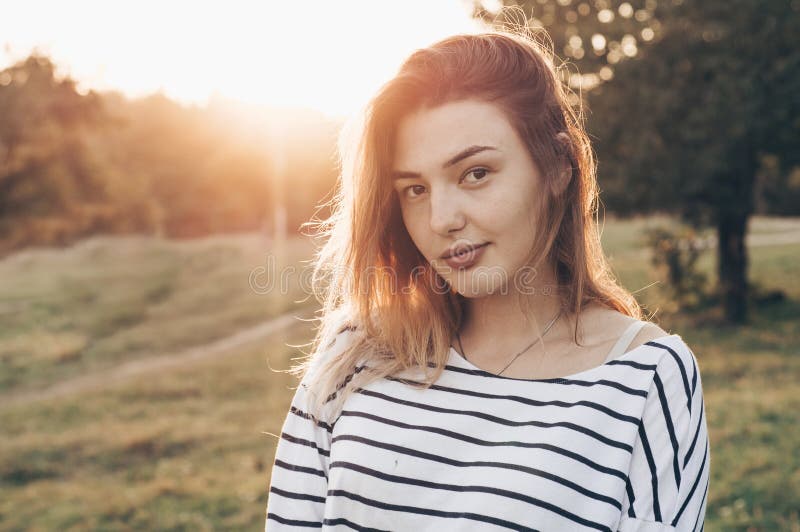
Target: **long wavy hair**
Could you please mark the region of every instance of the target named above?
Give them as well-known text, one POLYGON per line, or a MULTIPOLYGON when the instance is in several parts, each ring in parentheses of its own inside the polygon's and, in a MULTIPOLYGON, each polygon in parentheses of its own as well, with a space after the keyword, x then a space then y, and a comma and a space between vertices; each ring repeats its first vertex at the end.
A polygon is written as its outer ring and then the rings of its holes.
POLYGON ((597 220, 598 195, 595 157, 583 125, 580 100, 561 82, 550 42, 541 42, 529 33, 493 30, 475 34, 454 35, 409 55, 396 74, 341 131, 339 142, 341 170, 328 219, 312 223, 324 243, 315 255, 312 285, 322 305, 320 321, 309 357, 289 371, 306 377, 305 387, 311 392, 310 410, 320 416, 325 408, 334 417, 350 393, 371 381, 410 368, 422 368, 426 374, 421 386, 428 386, 441 376, 454 335, 464 319, 465 298, 453 290, 441 289, 445 283, 417 249, 406 230, 390 176, 397 124, 415 110, 467 98, 492 103, 501 109, 525 145, 540 172, 545 192, 532 210, 542 231, 531 244, 528 265, 547 264, 556 275, 558 299, 570 322, 574 319, 576 344, 580 310, 592 301, 641 320, 642 310, 632 295, 617 283, 602 251, 597 220), (343 331, 349 330, 347 343, 332 348, 343 331), (567 184, 563 184, 565 164, 569 172, 567 184))

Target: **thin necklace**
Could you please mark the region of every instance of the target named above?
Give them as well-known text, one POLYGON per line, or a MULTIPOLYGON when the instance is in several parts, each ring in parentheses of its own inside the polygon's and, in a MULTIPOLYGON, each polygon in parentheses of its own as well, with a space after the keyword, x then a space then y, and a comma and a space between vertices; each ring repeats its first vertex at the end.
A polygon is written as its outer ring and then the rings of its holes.
MULTIPOLYGON (((513 359, 496 375, 502 375, 505 370, 520 356, 527 351, 543 338, 558 319, 561 317, 562 312, 560 309, 557 314, 547 325, 541 335, 526 347, 514 355, 513 359)), ((462 345, 459 332, 457 330, 456 336, 462 355, 467 361, 468 359, 462 345)))

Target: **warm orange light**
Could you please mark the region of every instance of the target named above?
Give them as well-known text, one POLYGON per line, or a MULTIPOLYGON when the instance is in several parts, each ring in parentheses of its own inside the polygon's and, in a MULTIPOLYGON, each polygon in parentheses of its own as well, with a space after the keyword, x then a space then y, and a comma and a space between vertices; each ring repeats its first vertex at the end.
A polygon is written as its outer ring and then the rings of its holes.
POLYGON ((286 106, 306 106, 339 116, 353 111, 385 80, 391 76, 408 53, 451 33, 476 31, 480 26, 470 18, 468 0, 428 1, 424 0, 388 1, 242 1, 219 2, 153 1, 108 2, 101 0, 66 2, 28 0, 6 10, 0 21, 0 45, 6 45, 5 58, 0 52, 0 68, 28 54, 35 45, 86 87, 120 90, 131 97, 158 91, 183 102, 204 103, 215 93, 250 103, 286 106))

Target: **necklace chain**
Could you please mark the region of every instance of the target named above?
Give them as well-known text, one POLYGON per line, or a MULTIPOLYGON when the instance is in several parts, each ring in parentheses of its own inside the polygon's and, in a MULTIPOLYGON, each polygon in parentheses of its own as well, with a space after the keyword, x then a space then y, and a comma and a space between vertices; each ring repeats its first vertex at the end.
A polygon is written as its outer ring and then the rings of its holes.
MULTIPOLYGON (((550 329, 561 316, 562 312, 560 309, 555 317, 545 326, 543 333, 522 350, 515 354, 511 360, 497 375, 502 375, 509 366, 520 356, 534 346, 537 342, 541 341, 550 329)), ((462 355, 467 361, 468 359, 462 345, 460 334, 457 330, 456 336, 462 355)))

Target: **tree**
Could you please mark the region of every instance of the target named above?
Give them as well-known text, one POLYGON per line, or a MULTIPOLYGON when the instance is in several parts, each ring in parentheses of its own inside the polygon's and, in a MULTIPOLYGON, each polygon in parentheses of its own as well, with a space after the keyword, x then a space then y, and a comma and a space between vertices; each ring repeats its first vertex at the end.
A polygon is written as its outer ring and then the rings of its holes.
MULTIPOLYGON (((584 2, 537 0, 514 2, 530 13, 552 12, 551 25, 544 24, 558 50, 563 50, 572 35, 585 35, 580 41, 601 44, 596 32, 602 31, 608 44, 585 53, 574 61, 586 74, 576 80, 588 89, 586 99, 590 112, 587 127, 596 140, 599 179, 607 207, 629 213, 655 209, 676 213, 696 226, 713 225, 718 238, 717 270, 725 317, 733 323, 747 320, 747 252, 744 241, 749 217, 754 213, 755 179, 763 159, 772 157, 784 175, 799 164, 800 150, 800 54, 795 37, 800 34, 800 3, 787 1, 753 2, 746 0, 688 0, 625 2, 612 6, 609 1, 584 2), (611 58, 612 44, 618 36, 629 44, 613 47, 623 51, 611 58), (577 18, 569 12, 585 12, 577 18), (604 28, 596 23, 608 19, 604 28)), ((478 9, 477 16, 489 17, 478 9)))
POLYGON ((70 215, 74 216, 97 201, 102 196, 102 187, 94 171, 92 157, 86 145, 85 129, 103 118, 102 105, 96 94, 80 95, 71 79, 56 79, 54 64, 45 57, 34 55, 0 72, 0 238, 5 238, 13 232, 11 222, 20 219, 48 218, 57 225, 59 219, 70 215))

